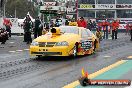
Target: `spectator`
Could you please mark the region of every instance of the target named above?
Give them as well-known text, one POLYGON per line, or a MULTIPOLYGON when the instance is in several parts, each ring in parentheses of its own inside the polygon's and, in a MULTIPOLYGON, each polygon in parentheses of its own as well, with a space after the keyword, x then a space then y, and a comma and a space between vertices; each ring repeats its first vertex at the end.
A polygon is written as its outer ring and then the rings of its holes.
POLYGON ((83 19, 85 18, 81 17, 80 20, 77 21, 78 27, 82 27, 87 28, 87 22, 83 19))
POLYGON ((115 19, 112 23, 112 41, 114 38, 114 36, 116 40, 117 38, 117 33, 119 26, 119 22, 116 20, 115 19))
POLYGON ((60 27, 58 26, 62 25, 62 18, 61 20, 58 16, 55 22, 55 27, 60 27))
POLYGON ((130 39, 132 42, 132 24, 130 27, 130 33, 131 39, 130 39))
POLYGON ((102 31, 102 22, 99 21, 97 24, 97 27, 101 29, 102 31))
POLYGON ((93 24, 91 20, 88 22, 88 29, 91 31, 93 27, 93 24))
POLYGON ((131 36, 130 41, 132 41, 132 23, 129 23, 129 24, 130 36, 131 36))
POLYGON ((53 20, 51 20, 50 25, 50 27, 54 27, 55 25, 53 20))
POLYGON ((1 44, 5 44, 6 40, 8 40, 8 33, 5 29, 1 28, 0 29, 0 40, 1 44))
POLYGON ((95 23, 97 22, 93 21, 93 29, 96 29, 97 24, 95 23))
POLYGON ((44 29, 43 33, 45 34, 49 32, 49 27, 48 26, 44 29))
POLYGON ((129 24, 128 22, 126 25, 126 36, 128 34, 129 36, 129 27, 130 29, 129 24))
POLYGON ((39 29, 39 25, 41 24, 41 22, 39 18, 38 16, 35 20, 35 24, 34 27, 35 25, 34 30, 34 38, 38 38, 37 37, 42 35, 42 31, 40 27, 39 29))
POLYGON ((96 28, 96 33, 95 33, 97 37, 99 39, 99 43, 102 39, 102 37, 101 28, 96 28))
POLYGON ((8 31, 9 33, 9 37, 11 37, 11 27, 12 25, 9 19, 4 19, 4 23, 3 24, 5 25, 7 33, 8 31))
POLYGON ((66 18, 65 25, 69 25, 69 20, 67 19, 66 18))
POLYGON ((78 25, 74 18, 70 21, 72 22, 69 22, 69 26, 78 26, 78 25))
POLYGON ((32 23, 30 18, 28 14, 26 18, 24 21, 24 42, 28 42, 26 43, 28 44, 32 42, 31 33, 32 23))
POLYGON ((104 33, 103 39, 108 39, 108 26, 110 25, 108 21, 107 22, 107 18, 103 23, 102 21, 102 25, 104 33))

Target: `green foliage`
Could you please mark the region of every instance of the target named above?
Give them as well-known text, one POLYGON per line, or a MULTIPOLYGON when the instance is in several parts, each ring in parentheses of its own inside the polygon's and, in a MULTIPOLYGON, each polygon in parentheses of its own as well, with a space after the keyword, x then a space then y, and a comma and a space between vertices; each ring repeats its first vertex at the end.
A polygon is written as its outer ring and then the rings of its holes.
POLYGON ((29 0, 7 0, 6 5, 6 17, 12 17, 10 16, 15 17, 15 8, 16 10, 16 17, 19 18, 23 18, 27 15, 28 11, 32 17, 38 16, 37 15, 37 9, 38 8, 34 7, 34 2, 30 2, 29 0))

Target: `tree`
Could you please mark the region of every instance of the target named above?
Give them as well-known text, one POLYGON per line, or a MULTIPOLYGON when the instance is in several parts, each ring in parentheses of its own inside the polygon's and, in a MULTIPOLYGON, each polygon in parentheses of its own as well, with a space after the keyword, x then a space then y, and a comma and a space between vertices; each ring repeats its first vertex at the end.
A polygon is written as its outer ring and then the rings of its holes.
POLYGON ((37 9, 34 5, 34 2, 33 2, 26 0, 7 0, 6 5, 6 17, 15 17, 15 9, 16 11, 16 17, 19 18, 24 18, 27 14, 29 12, 33 18, 34 17, 37 15, 37 9))
POLYGON ((0 6, 2 9, 3 4, 3 0, 0 0, 0 6))

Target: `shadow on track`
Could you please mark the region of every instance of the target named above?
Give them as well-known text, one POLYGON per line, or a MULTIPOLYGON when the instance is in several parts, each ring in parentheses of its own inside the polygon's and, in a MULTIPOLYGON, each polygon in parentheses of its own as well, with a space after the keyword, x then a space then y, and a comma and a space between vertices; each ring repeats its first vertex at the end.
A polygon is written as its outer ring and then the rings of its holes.
POLYGON ((95 54, 91 54, 93 55, 86 55, 74 57, 75 56, 43 56, 38 58, 37 56, 36 59, 38 61, 60 61, 58 62, 65 61, 72 61, 77 59, 77 60, 87 57, 92 57, 90 56, 96 57, 98 55, 95 54))

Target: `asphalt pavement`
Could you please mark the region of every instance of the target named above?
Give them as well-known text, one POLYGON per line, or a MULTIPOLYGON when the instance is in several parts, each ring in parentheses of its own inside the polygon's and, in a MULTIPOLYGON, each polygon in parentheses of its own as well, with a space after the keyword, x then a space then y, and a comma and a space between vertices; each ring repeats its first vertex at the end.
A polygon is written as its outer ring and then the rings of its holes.
MULTIPOLYGON (((5 45, 0 45, 0 70, 1 68, 0 75, 0 87, 3 88, 61 88, 66 85, 72 82, 77 80, 81 75, 81 71, 82 67, 89 72, 89 74, 93 73, 99 70, 116 62, 122 59, 126 59, 126 57, 132 55, 132 42, 128 41, 130 40, 128 34, 127 36, 123 33, 119 33, 118 36, 119 38, 116 40, 112 40, 110 39, 101 41, 101 47, 99 51, 92 55, 89 55, 75 58, 69 57, 65 57, 61 58, 57 57, 46 57, 40 58, 30 57, 29 52, 29 45, 28 45, 24 42, 23 41, 23 36, 15 36, 17 35, 12 36, 12 38, 7 41, 5 45)), ((130 75, 131 71, 130 73, 127 73, 130 75)))

